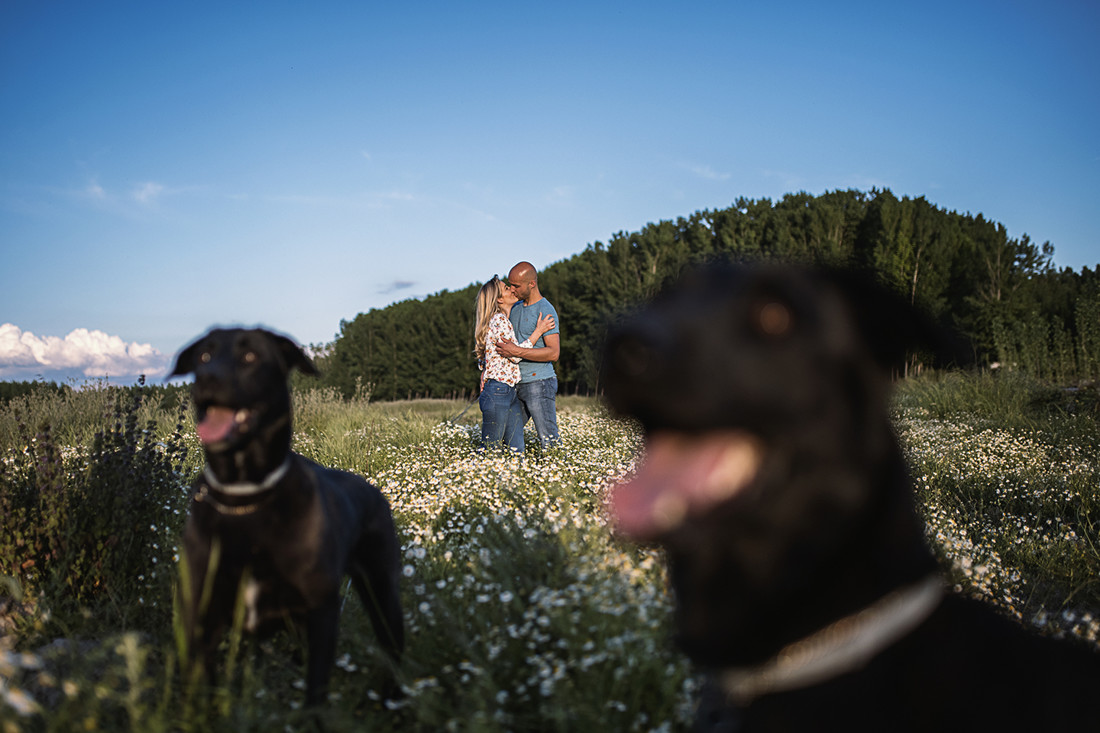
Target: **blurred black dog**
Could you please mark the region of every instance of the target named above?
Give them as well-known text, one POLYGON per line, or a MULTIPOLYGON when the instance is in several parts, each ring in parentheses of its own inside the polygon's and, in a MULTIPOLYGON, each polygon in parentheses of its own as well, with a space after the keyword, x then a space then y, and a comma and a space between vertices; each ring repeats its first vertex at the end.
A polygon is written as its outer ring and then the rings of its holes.
POLYGON ((191 657, 203 659, 208 677, 213 680, 215 647, 232 621, 238 597, 245 603, 245 630, 259 634, 270 633, 293 624, 305 628, 307 648, 307 704, 323 702, 334 661, 341 603, 340 586, 347 573, 367 610, 380 643, 396 664, 404 647, 403 619, 399 592, 400 554, 389 504, 378 489, 356 475, 323 467, 290 451, 292 428, 288 376, 293 367, 315 375, 314 364, 291 339, 263 330, 215 329, 184 349, 178 356, 172 375, 196 374, 192 392, 198 433, 207 459, 202 476, 197 480, 184 536, 187 577, 182 588, 183 612, 191 657))
POLYGON ((936 330, 888 291, 853 275, 786 268, 713 266, 692 273, 610 334, 604 356, 605 394, 614 411, 639 419, 647 438, 646 458, 633 480, 615 489, 608 504, 617 532, 666 547, 675 597, 678 640, 688 656, 710 673, 696 722, 699 730, 790 731, 1084 730, 1100 724, 1100 654, 1040 637, 981 605, 943 592, 935 558, 926 545, 905 464, 888 418, 889 368, 903 361, 906 347, 935 341, 936 330))

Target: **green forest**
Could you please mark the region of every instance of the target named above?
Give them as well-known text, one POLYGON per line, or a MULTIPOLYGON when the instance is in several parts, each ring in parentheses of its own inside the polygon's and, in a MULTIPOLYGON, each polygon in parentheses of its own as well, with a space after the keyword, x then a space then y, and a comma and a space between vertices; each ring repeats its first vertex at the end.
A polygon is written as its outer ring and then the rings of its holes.
MULTIPOLYGON (((578 254, 540 270, 541 291, 556 307, 560 317, 562 356, 556 366, 562 393, 598 393, 598 349, 608 324, 634 304, 649 297, 687 265, 717 258, 803 263, 866 268, 913 303, 947 323, 969 342, 971 366, 1002 365, 1044 380, 1066 384, 1100 377, 1100 265, 1077 272, 1052 266, 1053 246, 1009 237, 1004 226, 982 216, 946 211, 923 198, 898 197, 888 190, 839 190, 816 196, 805 193, 788 194, 779 200, 741 198, 727 209, 698 211, 682 219, 647 224, 640 231, 616 233, 607 243, 595 242, 578 254)), ((374 399, 471 396, 478 382, 472 339, 473 305, 478 283, 369 311, 341 322, 339 335, 320 358, 324 383, 349 397, 369 384, 374 399)))

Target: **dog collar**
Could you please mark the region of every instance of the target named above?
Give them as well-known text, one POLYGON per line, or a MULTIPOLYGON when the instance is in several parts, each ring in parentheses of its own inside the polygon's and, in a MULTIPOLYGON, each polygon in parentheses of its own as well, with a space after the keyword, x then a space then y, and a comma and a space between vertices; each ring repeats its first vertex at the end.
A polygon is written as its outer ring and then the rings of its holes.
POLYGON ((756 667, 726 669, 718 674, 719 685, 735 704, 744 705, 763 695, 810 686, 862 667, 873 657, 922 623, 936 608, 942 599, 943 587, 939 575, 933 575, 918 583, 893 592, 863 610, 839 620, 805 638, 786 646, 771 659, 756 667))
POLYGON ((207 486, 203 483, 194 496, 194 501, 208 504, 216 510, 220 514, 232 516, 243 516, 252 513, 267 503, 268 496, 263 496, 260 500, 241 505, 231 505, 225 504, 215 498, 211 493, 207 486))
POLYGON ((214 475, 208 464, 204 466, 203 474, 206 482, 210 487, 226 495, 239 497, 255 495, 269 490, 283 478, 289 469, 291 462, 289 456, 280 466, 266 476, 260 484, 247 482, 222 484, 214 475))

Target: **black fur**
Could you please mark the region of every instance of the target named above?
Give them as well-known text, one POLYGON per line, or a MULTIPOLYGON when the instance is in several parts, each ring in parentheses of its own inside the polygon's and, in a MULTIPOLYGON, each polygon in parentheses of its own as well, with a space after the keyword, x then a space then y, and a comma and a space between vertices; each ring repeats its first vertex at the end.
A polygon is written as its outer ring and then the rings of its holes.
MULTIPOLYGON (((693 445, 728 433, 759 447, 760 466, 749 483, 720 502, 692 504, 679 521, 635 520, 627 532, 636 540, 657 542, 668 550, 679 643, 691 659, 713 674, 698 717, 699 730, 778 731, 1084 730, 1094 728, 1100 719, 1100 657, 1092 651, 1039 637, 977 603, 948 595, 917 628, 863 665, 817 684, 735 700, 718 682, 725 670, 761 666, 785 647, 936 573, 936 562, 923 537, 904 460, 888 418, 889 375, 912 347, 941 347, 937 329, 903 301, 872 282, 850 274, 777 267, 721 266, 694 271, 624 322, 608 337, 603 366, 607 400, 614 411, 639 419, 652 446, 659 438, 693 445)), ((662 492, 680 480, 668 473, 620 488, 619 505, 628 508, 632 491, 662 492)))
POLYGON ((400 553, 389 505, 379 490, 354 474, 323 467, 291 451, 291 403, 287 380, 292 368, 315 375, 313 363, 291 339, 260 329, 215 329, 184 349, 178 356, 173 375, 196 374, 192 392, 198 424, 217 413, 233 416, 205 436, 206 465, 215 480, 199 477, 183 537, 188 581, 182 590, 185 626, 192 658, 203 660, 208 675, 213 679, 216 646, 231 623, 240 592, 246 594, 246 629, 262 635, 296 624, 305 630, 307 646, 307 704, 323 702, 334 661, 343 577, 349 575, 367 610, 379 640, 395 664, 403 649, 403 620, 399 597, 400 553), (286 463, 285 474, 270 487, 244 496, 222 488, 235 484, 259 484, 286 463))

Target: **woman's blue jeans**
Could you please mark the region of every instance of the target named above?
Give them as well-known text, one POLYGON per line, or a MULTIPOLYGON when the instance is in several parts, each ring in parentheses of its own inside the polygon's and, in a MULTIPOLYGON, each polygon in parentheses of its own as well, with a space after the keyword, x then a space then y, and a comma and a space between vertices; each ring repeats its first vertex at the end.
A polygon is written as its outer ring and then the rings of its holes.
POLYGON ((525 447, 523 433, 524 416, 518 400, 515 388, 499 381, 490 379, 486 381, 479 397, 479 404, 482 414, 482 440, 485 447, 506 446, 514 452, 523 452, 525 447))

